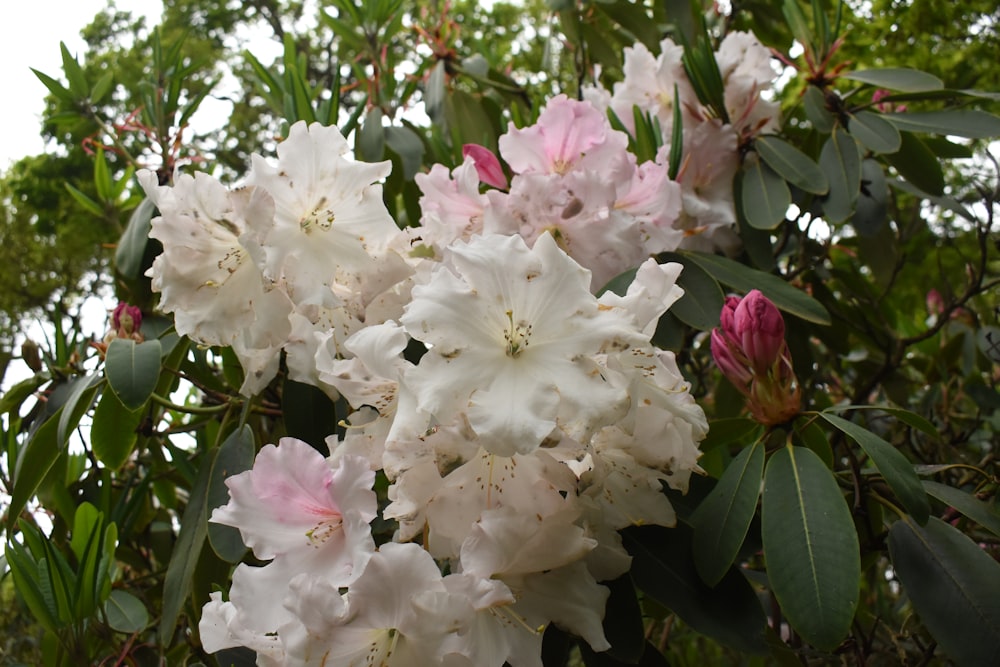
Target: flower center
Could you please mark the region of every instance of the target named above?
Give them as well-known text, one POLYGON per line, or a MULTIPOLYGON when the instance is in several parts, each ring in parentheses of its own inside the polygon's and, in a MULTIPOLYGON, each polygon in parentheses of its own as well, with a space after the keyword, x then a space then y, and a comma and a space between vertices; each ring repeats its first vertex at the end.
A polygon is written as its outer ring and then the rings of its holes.
POLYGON ((532 325, 525 321, 521 320, 515 323, 512 311, 507 309, 506 314, 508 320, 508 324, 504 330, 504 338, 506 346, 506 356, 513 358, 518 356, 527 348, 532 330, 532 325))
POLYGON ((306 532, 306 536, 312 546, 319 548, 333 536, 343 529, 341 515, 337 514, 317 523, 315 527, 306 532))

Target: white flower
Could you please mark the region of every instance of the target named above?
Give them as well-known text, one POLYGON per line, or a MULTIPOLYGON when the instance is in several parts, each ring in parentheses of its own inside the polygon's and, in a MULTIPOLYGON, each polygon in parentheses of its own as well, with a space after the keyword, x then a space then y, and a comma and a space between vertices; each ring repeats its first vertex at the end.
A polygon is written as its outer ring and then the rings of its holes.
POLYGON ((589 428, 617 409, 626 396, 604 380, 593 358, 604 350, 627 347, 642 338, 626 318, 601 310, 589 290, 590 274, 562 252, 547 233, 530 250, 521 237, 487 236, 451 246, 446 261, 425 285, 416 286, 401 321, 407 332, 432 348, 403 379, 416 396, 418 408, 446 425, 464 412, 483 446, 492 453, 506 456, 533 451, 558 425, 575 433, 589 428))
POLYGON ((370 163, 354 162, 343 157, 350 147, 337 128, 299 122, 290 127, 289 135, 278 147, 278 165, 273 166, 260 156, 253 155, 253 168, 247 182, 268 191, 274 201, 274 220, 264 239, 268 251, 265 272, 271 281, 285 280, 289 294, 297 305, 308 303, 336 305, 330 289, 337 271, 360 271, 373 262, 370 251, 386 246, 399 231, 382 202, 381 186, 374 183, 387 176, 391 169, 391 162, 370 163))

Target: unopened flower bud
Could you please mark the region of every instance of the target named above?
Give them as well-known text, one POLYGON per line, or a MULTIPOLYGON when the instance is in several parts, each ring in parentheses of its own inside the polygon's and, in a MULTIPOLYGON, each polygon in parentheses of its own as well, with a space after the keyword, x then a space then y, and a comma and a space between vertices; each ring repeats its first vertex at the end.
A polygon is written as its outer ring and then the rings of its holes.
POLYGON ((739 357, 743 356, 729 344, 725 335, 720 329, 716 329, 711 332, 710 342, 713 359, 726 378, 737 388, 746 393, 746 388, 752 380, 752 376, 744 361, 739 357))
POLYGON ((43 368, 38 345, 30 339, 26 339, 22 344, 20 350, 22 359, 29 368, 34 372, 40 372, 43 368))
POLYGON ((126 338, 131 337, 137 332, 141 326, 142 318, 141 310, 136 306, 132 306, 124 302, 120 302, 113 311, 112 316, 112 325, 118 337, 126 338))
POLYGON ((508 182, 501 165, 495 154, 485 147, 477 144, 464 144, 463 149, 463 157, 473 159, 480 181, 502 190, 507 188, 508 182))
POLYGON ((784 345, 785 324, 777 307, 758 290, 752 290, 740 302, 733 315, 736 333, 743 352, 758 375, 765 375, 775 364, 784 345))

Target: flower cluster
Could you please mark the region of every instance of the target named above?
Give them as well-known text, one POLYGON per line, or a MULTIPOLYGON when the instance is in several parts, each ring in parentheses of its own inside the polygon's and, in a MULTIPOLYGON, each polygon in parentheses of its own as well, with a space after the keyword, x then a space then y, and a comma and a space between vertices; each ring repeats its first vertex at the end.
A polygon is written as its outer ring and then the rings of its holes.
MULTIPOLYGON (((379 181, 389 175, 390 163, 364 164, 347 159, 347 142, 336 128, 296 123, 278 149, 276 164, 255 155, 245 186, 231 191, 205 174, 179 177, 170 188, 143 172, 141 183, 160 211, 150 234, 164 245, 149 274, 163 310, 174 313, 177 331, 204 345, 231 346, 246 370, 242 393, 253 396, 285 366, 289 378, 314 385, 352 406, 345 435, 328 437, 329 457, 290 437, 262 448, 252 469, 227 480, 231 498, 211 519, 237 528, 261 565, 238 565, 227 599, 217 592, 205 608, 199 631, 207 651, 242 645, 256 650, 259 664, 540 665, 542 631, 551 622, 583 638, 598 652, 609 648, 602 626, 608 581, 628 571, 630 560, 617 531, 633 524, 674 525, 675 517, 662 486, 685 491, 708 425, 672 355, 650 341, 660 317, 681 295, 678 264, 658 264, 651 256, 680 246, 733 222, 691 202, 703 196, 707 207, 730 206, 737 134, 759 130, 775 117, 758 95, 766 80, 755 42, 726 39, 719 52, 734 127, 704 116, 678 78, 690 142, 678 181, 670 180, 665 147, 655 160, 639 164, 624 133, 613 129, 601 105, 556 96, 529 127, 510 126, 498 142, 499 156, 480 146, 466 146, 464 163, 452 171, 438 165, 416 179, 422 194, 420 226, 400 231, 383 205, 379 181), (379 515, 399 526, 391 541, 377 545, 369 525, 379 515), (637 273, 624 295, 597 290, 628 269, 637 273), (390 481, 381 511, 372 485, 378 470, 390 481), (721 154, 703 147, 726 144, 721 154)), ((644 49, 636 45, 626 58, 626 83, 605 101, 615 108, 640 104, 632 90, 641 84, 644 49)), ((676 55, 665 41, 657 69, 676 55)))

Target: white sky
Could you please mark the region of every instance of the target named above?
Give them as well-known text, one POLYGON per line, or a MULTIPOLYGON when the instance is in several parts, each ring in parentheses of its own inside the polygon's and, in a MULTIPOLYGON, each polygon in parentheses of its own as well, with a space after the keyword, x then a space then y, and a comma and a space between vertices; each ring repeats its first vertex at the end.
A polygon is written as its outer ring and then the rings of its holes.
MULTIPOLYGON (((109 0, 0 0, 0 72, 0 88, 3 92, 3 102, 0 106, 0 124, 3 128, 0 138, 0 170, 6 170, 11 163, 24 156, 43 152, 44 144, 40 134, 40 119, 47 90, 29 68, 34 68, 57 79, 63 79, 59 42, 64 41, 72 54, 79 56, 85 47, 79 32, 98 12, 109 4, 109 0)), ((115 0, 114 4, 120 9, 148 17, 147 24, 157 24, 162 11, 162 0, 115 0)))

